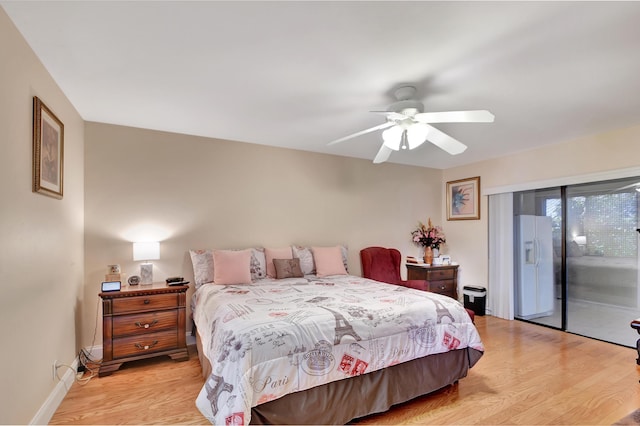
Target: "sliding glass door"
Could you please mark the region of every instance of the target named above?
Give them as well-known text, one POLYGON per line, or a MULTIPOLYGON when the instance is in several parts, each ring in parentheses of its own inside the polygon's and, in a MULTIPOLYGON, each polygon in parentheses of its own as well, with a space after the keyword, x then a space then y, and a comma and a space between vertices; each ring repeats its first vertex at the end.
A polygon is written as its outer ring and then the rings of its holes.
POLYGON ((514 232, 515 312, 515 317, 537 323, 562 329, 563 296, 561 274, 562 244, 562 208, 560 187, 520 192, 514 195, 514 232))
POLYGON ((567 331, 634 347, 637 337, 629 327, 629 322, 639 316, 638 264, 638 193, 635 184, 638 179, 584 184, 568 187, 566 192, 568 210, 566 239, 567 243, 566 258, 566 272, 568 292, 567 317, 567 331))
POLYGON ((640 179, 630 179, 574 185, 565 187, 521 192, 514 194, 515 233, 514 250, 516 318, 627 346, 635 346, 637 337, 629 326, 630 321, 640 316, 640 296, 638 274, 638 211, 640 179), (553 308, 549 309, 549 288, 553 289, 553 308), (551 257, 544 253, 551 239, 551 257), (552 277, 548 272, 551 263, 552 277))

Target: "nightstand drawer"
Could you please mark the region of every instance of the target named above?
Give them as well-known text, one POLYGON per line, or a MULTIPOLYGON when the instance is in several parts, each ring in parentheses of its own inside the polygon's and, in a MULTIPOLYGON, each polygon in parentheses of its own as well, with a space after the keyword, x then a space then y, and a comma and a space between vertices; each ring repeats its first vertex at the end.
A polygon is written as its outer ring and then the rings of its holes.
POLYGON ((450 295, 454 293, 455 282, 452 280, 445 280, 441 281, 429 281, 429 291, 446 295, 450 295))
POLYGON ((427 291, 438 293, 457 299, 457 287, 458 283, 457 279, 458 265, 451 265, 433 266, 427 267, 409 264, 406 264, 407 270, 407 278, 411 280, 424 280, 427 286, 427 291))
POLYGON ((178 314, 177 310, 168 310, 166 311, 152 312, 140 314, 136 314, 116 316, 113 319, 113 336, 116 337, 138 334, 145 334, 168 329, 176 329, 178 321, 178 314))
POLYGON ((433 281, 449 279, 453 279, 454 277, 455 270, 451 269, 443 269, 439 270, 428 270, 427 273, 427 278, 425 278, 429 281, 433 281))
POLYGON ((172 330, 138 336, 133 336, 115 339, 113 341, 113 354, 114 358, 121 358, 142 355, 159 351, 173 349, 177 348, 177 330, 172 330))
POLYGON ((113 299, 112 306, 113 314, 119 314, 129 312, 138 312, 148 310, 154 310, 168 308, 176 308, 178 305, 178 296, 174 293, 167 294, 161 294, 146 296, 139 296, 123 298, 118 299, 118 298, 113 299))

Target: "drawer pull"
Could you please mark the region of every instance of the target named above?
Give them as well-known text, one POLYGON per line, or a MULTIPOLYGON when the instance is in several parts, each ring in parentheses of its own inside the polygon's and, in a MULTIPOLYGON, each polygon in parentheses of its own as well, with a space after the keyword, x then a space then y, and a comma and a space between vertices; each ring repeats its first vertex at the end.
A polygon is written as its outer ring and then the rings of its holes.
POLYGON ((158 320, 156 319, 150 323, 141 324, 143 323, 136 321, 135 324, 137 327, 147 329, 158 323, 158 320))
POLYGON ((152 348, 159 343, 158 342, 157 340, 150 345, 144 345, 144 346, 138 343, 135 343, 135 347, 138 349, 143 350, 148 350, 152 348))
POLYGON ((150 303, 150 299, 145 299, 144 302, 145 306, 146 305, 150 303))

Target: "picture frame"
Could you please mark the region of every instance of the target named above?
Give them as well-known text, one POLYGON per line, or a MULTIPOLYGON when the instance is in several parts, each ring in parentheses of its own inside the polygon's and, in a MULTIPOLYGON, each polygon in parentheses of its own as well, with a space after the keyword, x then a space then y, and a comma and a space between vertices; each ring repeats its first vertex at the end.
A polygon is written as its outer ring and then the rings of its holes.
POLYGON ((64 139, 64 125, 57 117, 38 97, 34 95, 33 102, 33 191, 58 199, 63 199, 64 139))
POLYGON ((447 220, 476 220, 480 219, 480 176, 446 182, 446 196, 447 220))

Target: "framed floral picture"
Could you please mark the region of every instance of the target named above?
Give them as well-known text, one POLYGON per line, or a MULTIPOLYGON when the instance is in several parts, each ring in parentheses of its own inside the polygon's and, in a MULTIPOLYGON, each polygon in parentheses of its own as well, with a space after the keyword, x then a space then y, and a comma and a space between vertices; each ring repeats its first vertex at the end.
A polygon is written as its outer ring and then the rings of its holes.
POLYGON ((63 193, 64 139, 64 125, 55 115, 38 97, 33 97, 33 191, 56 198, 62 199, 63 193))
POLYGON ((463 179, 447 182, 446 187, 447 220, 469 220, 480 219, 480 177, 463 179))

